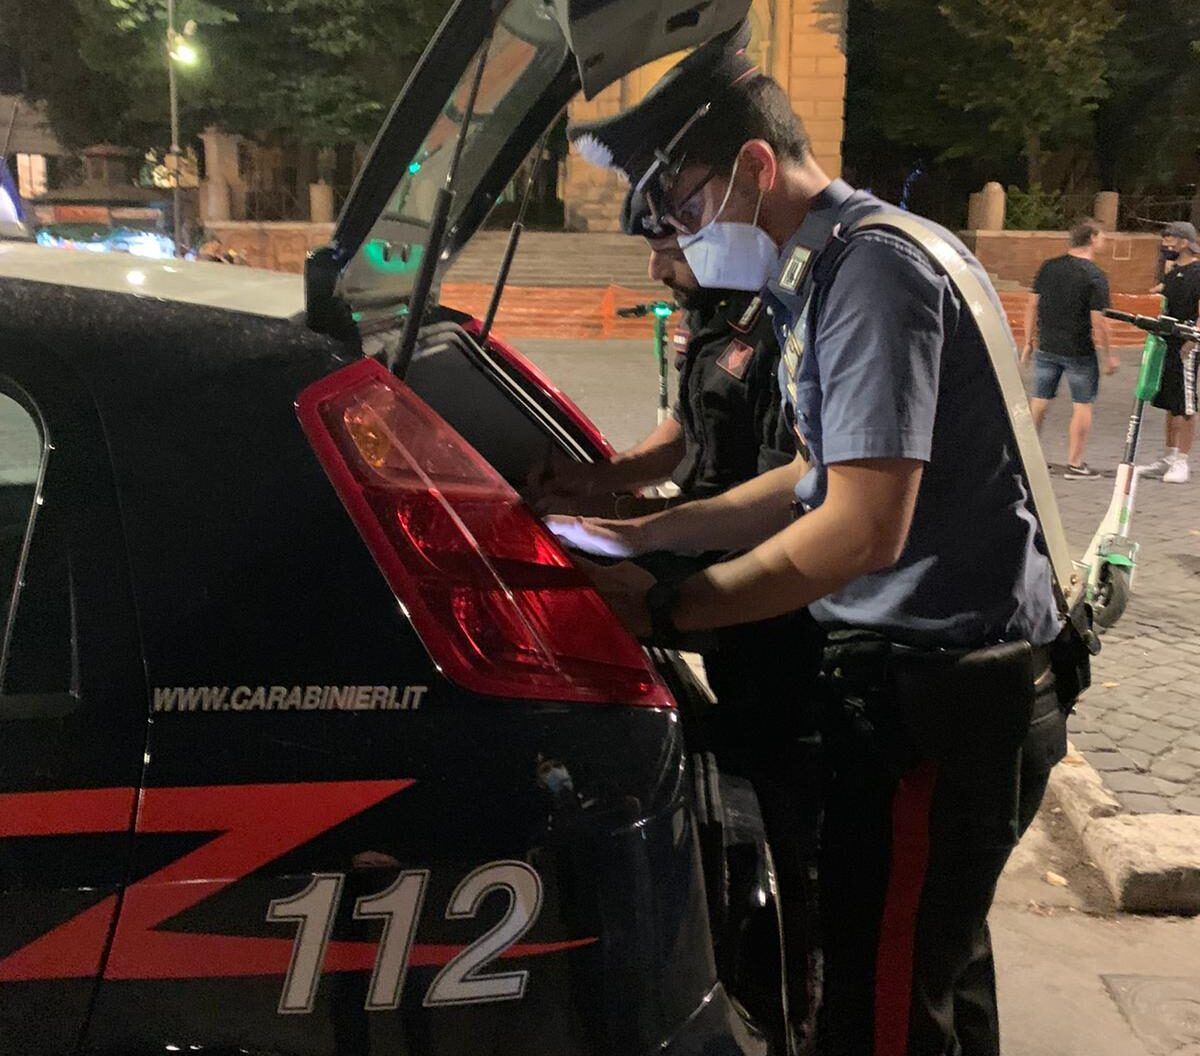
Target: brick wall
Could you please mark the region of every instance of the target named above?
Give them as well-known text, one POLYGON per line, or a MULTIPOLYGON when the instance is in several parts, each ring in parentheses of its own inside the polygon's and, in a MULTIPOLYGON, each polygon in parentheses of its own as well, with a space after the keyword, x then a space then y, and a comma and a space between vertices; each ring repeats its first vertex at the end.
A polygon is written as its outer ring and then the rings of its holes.
MULTIPOLYGON (((604 233, 576 234, 530 232, 523 238, 497 320, 498 332, 511 337, 551 337, 573 339, 652 336, 652 319, 624 320, 615 315, 618 307, 662 296, 663 290, 645 276, 646 250, 642 240, 604 233)), ((238 250, 255 266, 300 273, 307 250, 328 242, 333 225, 302 223, 259 223, 230 221, 209 224, 227 246, 238 250)), ((508 236, 502 232, 480 232, 450 270, 441 291, 443 302, 478 315, 485 313, 494 277, 508 236)), ((994 264, 1011 246, 1039 247, 1046 257, 1060 251, 1062 239, 1007 231, 1001 238, 984 240, 984 252, 994 264)), ((1019 346, 1024 341, 1023 316, 1027 293, 1021 290, 1004 290, 1000 295, 1019 346)), ((1157 298, 1114 291, 1114 306, 1128 312, 1156 314, 1157 298)), ((1143 335, 1129 326, 1114 327, 1114 340, 1118 346, 1141 346, 1143 335)), ((1027 258, 1022 265, 1031 273, 1043 257, 1027 258)), ((1009 263, 1015 268, 1016 255, 1009 253, 1009 263)))
MULTIPOLYGON (((977 231, 963 233, 964 240, 991 275, 1029 287, 1042 261, 1067 252, 1067 234, 1063 232, 977 231)), ((1096 256, 1096 263, 1107 273, 1113 293, 1144 294, 1155 282, 1160 238, 1155 234, 1119 234, 1109 235, 1105 248, 1096 256)))
POLYGON ((787 58, 787 76, 781 77, 782 70, 773 71, 787 88, 794 109, 804 122, 816 160, 832 177, 841 173, 841 148, 844 130, 844 105, 846 81, 846 62, 843 37, 845 15, 839 4, 820 0, 792 0, 791 4, 780 4, 776 11, 776 19, 791 16, 790 52, 787 58))

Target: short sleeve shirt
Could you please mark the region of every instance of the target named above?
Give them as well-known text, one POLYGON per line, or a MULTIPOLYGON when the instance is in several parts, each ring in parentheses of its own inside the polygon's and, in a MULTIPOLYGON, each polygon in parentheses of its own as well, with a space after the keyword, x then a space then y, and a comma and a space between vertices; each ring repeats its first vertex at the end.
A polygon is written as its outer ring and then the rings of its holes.
MULTIPOLYGON (((811 468, 796 486, 796 499, 810 510, 824 502, 829 465, 863 459, 911 459, 925 463, 913 520, 901 557, 892 568, 865 575, 809 607, 826 628, 862 628, 910 645, 964 648, 1021 638, 1042 645, 1056 637, 1060 624, 1047 554, 986 347, 954 287, 910 241, 893 232, 866 229, 838 242, 859 218, 893 208, 837 180, 815 203, 797 235, 784 247, 780 276, 767 287, 784 351, 780 381, 811 468), (804 278, 796 283, 794 262, 807 250, 813 253, 804 278)), ((983 270, 953 235, 931 224, 976 270, 990 290, 983 270)))
POLYGON ((1194 261, 1184 265, 1177 266, 1164 276, 1163 285, 1163 295, 1166 301, 1166 314, 1174 318, 1185 321, 1195 321, 1200 300, 1200 261, 1194 261))
POLYGON ((1094 356, 1096 351, 1092 333, 1091 313, 1110 307, 1109 285, 1106 275, 1094 262, 1068 254, 1044 261, 1035 277, 1032 291, 1038 295, 1037 321, 1039 350, 1062 356, 1094 356))

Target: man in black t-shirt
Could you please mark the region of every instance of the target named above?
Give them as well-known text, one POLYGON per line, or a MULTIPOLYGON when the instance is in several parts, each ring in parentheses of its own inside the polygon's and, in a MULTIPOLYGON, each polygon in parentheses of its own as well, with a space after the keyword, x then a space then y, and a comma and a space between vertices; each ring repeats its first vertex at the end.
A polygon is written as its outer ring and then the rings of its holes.
MULTIPOLYGON (((1153 401, 1154 406, 1167 411, 1165 453, 1153 464, 1140 468, 1140 475, 1160 477, 1167 483, 1186 483, 1190 477, 1188 457, 1194 439, 1197 405, 1197 345, 1169 339, 1160 388, 1153 401)), ((1165 259, 1174 263, 1161 282, 1152 292, 1161 293, 1165 301, 1165 314, 1184 321, 1195 321, 1200 311, 1200 254, 1196 227, 1186 222, 1172 222, 1165 227, 1162 239, 1165 259)))
POLYGON ((1107 276, 1094 262, 1095 253, 1104 245, 1104 230, 1096 221, 1089 219, 1077 223, 1070 232, 1068 253, 1044 262, 1037 274, 1027 304, 1025 321, 1026 343, 1022 353, 1022 364, 1033 357, 1035 368, 1031 407, 1034 423, 1040 431, 1051 400, 1055 397, 1064 373, 1067 377, 1073 408, 1069 431, 1067 479, 1085 479, 1100 476, 1085 463, 1083 453, 1092 423, 1092 409, 1099 387, 1098 342, 1103 350, 1107 375, 1116 372, 1120 361, 1112 354, 1108 323, 1102 311, 1110 305, 1107 276))

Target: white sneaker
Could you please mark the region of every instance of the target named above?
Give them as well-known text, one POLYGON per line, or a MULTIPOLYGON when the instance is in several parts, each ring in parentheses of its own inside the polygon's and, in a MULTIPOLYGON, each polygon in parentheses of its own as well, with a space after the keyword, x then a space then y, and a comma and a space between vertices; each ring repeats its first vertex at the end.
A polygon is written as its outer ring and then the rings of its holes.
POLYGON ((1164 483, 1173 483, 1178 484, 1187 483, 1190 478, 1190 470, 1187 458, 1181 457, 1174 461, 1166 471, 1162 478, 1164 483))
POLYGON ((1154 462, 1144 466, 1137 467, 1138 473, 1140 477, 1156 478, 1163 477, 1165 473, 1169 470, 1174 463, 1174 459, 1166 455, 1162 455, 1154 462))

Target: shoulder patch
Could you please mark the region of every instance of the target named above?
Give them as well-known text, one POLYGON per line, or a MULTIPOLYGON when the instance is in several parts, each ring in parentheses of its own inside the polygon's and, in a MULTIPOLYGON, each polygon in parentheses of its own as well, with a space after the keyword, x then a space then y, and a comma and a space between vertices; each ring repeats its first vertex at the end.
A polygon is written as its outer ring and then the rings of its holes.
POLYGON ((690 331, 682 327, 677 327, 672 331, 671 342, 672 346, 677 353, 686 353, 691 339, 691 335, 690 331))
POLYGON ((739 381, 744 379, 754 353, 754 347, 735 338, 726 347, 717 360, 717 365, 739 381))
POLYGON ((782 270, 779 281, 779 287, 791 293, 795 293, 799 287, 808 264, 812 257, 811 251, 806 248, 797 246, 792 252, 782 270))
POLYGON ((761 295, 755 295, 749 303, 745 310, 736 322, 730 324, 734 330, 740 333, 746 333, 755 325, 762 307, 762 299, 761 295))

